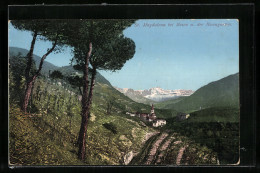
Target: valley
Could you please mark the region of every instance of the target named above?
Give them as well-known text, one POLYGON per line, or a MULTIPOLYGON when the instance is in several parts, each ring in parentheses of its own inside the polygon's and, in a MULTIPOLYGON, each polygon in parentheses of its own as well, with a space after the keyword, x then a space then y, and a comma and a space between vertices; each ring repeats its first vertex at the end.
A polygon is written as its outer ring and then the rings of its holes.
MULTIPOLYGON (((206 85, 194 92, 189 90, 167 91, 157 88, 141 92, 151 95, 156 93, 160 102, 150 99, 153 97, 145 97, 140 94, 139 101, 124 93, 120 92, 111 85, 109 81, 98 72, 95 83, 95 89, 93 93, 93 102, 90 110, 86 142, 86 160, 82 161, 77 158, 77 142, 81 119, 81 110, 80 93, 77 87, 71 85, 67 79, 56 79, 49 77, 49 74, 56 70, 60 71, 64 77, 78 72, 70 66, 58 67, 48 63, 43 67, 43 72, 40 77, 35 83, 33 93, 30 99, 27 113, 22 112, 19 107, 20 99, 16 95, 24 88, 18 88, 19 84, 15 83, 15 70, 11 65, 10 98, 10 142, 9 146, 10 152, 10 163, 14 165, 201 165, 236 164, 239 158, 239 123, 238 90, 238 73, 206 85), (135 116, 126 115, 127 112, 144 114, 150 112, 152 103, 157 118, 166 120, 166 125, 155 127, 148 121, 144 121, 135 116), (182 113, 189 113, 189 117, 180 121, 176 118, 182 113), (167 92, 167 97, 160 97, 167 92)), ((10 63, 18 62, 16 55, 21 50, 16 48, 10 48, 11 55, 10 63)), ((131 94, 137 91, 126 89, 131 94)))

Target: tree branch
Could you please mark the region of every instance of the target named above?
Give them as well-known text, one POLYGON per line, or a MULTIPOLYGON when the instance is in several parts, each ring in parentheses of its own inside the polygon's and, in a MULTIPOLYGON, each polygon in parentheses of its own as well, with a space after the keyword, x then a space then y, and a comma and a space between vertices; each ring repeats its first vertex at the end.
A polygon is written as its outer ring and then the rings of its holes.
POLYGON ((56 38, 54 42, 52 47, 50 47, 52 48, 48 50, 47 53, 42 56, 38 69, 36 73, 33 77, 34 78, 36 78, 39 74, 42 68, 43 63, 47 56, 53 51, 57 44, 58 37, 58 33, 56 36, 56 38))

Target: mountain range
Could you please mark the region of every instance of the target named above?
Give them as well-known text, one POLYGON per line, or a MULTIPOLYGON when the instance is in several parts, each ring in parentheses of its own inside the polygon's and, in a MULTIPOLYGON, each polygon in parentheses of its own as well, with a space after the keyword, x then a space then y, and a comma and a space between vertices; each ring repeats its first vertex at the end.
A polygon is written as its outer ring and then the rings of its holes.
POLYGON ((134 90, 130 88, 123 88, 123 89, 115 87, 117 90, 134 100, 138 101, 139 98, 142 98, 151 100, 155 102, 159 102, 177 98, 183 96, 189 96, 195 92, 191 90, 178 89, 176 90, 168 90, 157 87, 152 88, 143 90, 134 90))

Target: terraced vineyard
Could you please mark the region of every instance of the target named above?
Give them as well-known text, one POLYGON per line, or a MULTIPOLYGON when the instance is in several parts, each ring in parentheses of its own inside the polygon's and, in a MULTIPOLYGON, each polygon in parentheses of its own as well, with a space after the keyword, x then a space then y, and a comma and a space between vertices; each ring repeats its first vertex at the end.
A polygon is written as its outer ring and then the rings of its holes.
POLYGON ((146 142, 143 147, 141 152, 135 156, 129 164, 132 165, 178 165, 205 164, 203 165, 212 164, 218 164, 218 161, 216 153, 204 146, 199 145, 185 137, 171 131, 165 131, 158 133, 154 133, 146 142))

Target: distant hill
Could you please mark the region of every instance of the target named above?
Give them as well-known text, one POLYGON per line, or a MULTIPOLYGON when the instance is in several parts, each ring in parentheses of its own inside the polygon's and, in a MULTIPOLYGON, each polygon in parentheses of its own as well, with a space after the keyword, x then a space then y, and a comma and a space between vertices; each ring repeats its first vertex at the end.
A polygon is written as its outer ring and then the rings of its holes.
POLYGON ((155 103, 156 107, 162 109, 171 109, 173 104, 174 104, 184 99, 186 96, 179 96, 181 97, 177 97, 170 99, 172 100, 168 100, 160 102, 155 103))
POLYGON ((195 93, 188 97, 183 98, 182 100, 176 103, 170 103, 165 107, 169 108, 177 110, 177 111, 190 112, 202 109, 213 107, 238 107, 239 105, 239 74, 237 73, 214 82, 212 82, 202 87, 195 92, 195 93))
MULTIPOLYGON (((51 63, 50 63, 45 60, 43 64, 43 67, 41 71, 41 74, 46 75, 48 75, 49 71, 59 70, 63 75, 67 76, 71 74, 76 72, 80 73, 80 72, 76 70, 71 66, 70 65, 61 67, 56 66, 51 63)), ((19 52, 20 52, 22 56, 26 56, 28 52, 28 50, 21 48, 13 47, 9 47, 9 55, 11 56, 15 56, 19 54, 19 52)), ((107 80, 98 72, 96 76, 96 81, 99 82, 110 85, 111 86, 110 82, 107 80)), ((35 61, 37 69, 40 63, 41 57, 37 56, 38 55, 33 55, 33 57, 35 61)))
MULTIPOLYGON (((48 62, 45 60, 43 64, 43 68, 42 69, 41 74, 46 75, 48 75, 50 69, 52 71, 55 70, 56 70, 60 67, 53 65, 54 64, 48 62)), ((20 52, 22 56, 26 56, 28 52, 28 50, 21 48, 13 47, 9 47, 9 56, 15 56, 19 54, 19 52, 20 52)), ((33 58, 35 61, 37 69, 40 63, 41 57, 37 56, 38 55, 33 55, 33 58)))

